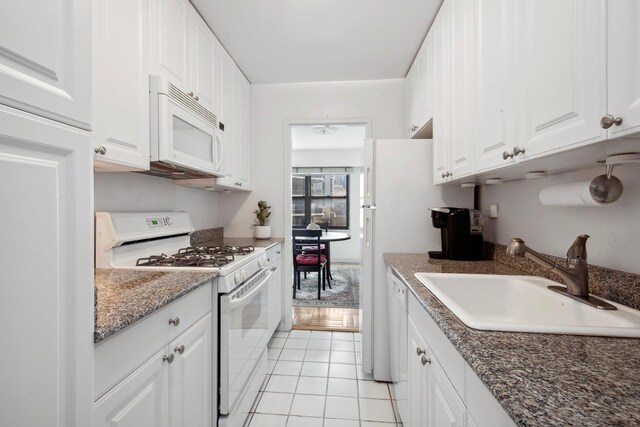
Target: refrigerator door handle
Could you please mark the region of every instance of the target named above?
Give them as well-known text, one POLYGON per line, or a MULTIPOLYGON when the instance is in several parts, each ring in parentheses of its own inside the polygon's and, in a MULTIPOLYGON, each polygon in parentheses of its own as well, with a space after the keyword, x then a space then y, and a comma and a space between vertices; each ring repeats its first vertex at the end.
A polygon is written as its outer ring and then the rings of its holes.
POLYGON ((376 208, 376 206, 374 205, 362 205, 361 208, 375 210, 376 208))

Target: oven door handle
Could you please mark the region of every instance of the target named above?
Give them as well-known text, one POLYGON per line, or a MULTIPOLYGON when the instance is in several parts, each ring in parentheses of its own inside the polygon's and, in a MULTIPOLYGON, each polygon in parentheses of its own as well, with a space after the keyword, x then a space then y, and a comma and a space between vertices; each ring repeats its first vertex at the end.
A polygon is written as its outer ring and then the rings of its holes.
POLYGON ((247 293, 241 297, 236 299, 229 298, 228 307, 227 312, 230 312, 248 303, 254 295, 258 292, 266 285, 272 274, 269 270, 262 281, 257 285, 253 287, 250 292, 247 293))

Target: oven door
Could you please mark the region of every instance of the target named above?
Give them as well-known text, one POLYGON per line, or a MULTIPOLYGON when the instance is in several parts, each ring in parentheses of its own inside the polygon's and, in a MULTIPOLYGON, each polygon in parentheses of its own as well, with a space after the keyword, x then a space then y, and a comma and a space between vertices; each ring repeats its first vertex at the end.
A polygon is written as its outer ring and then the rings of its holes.
POLYGON ((237 287, 231 292, 220 296, 220 414, 228 414, 232 410, 258 363, 260 357, 267 347, 269 323, 269 280, 272 273, 267 269, 263 269, 237 287))
POLYGON ((158 94, 158 101, 158 161, 169 163, 179 167, 198 171, 217 176, 222 154, 221 141, 216 139, 217 129, 211 124, 207 122, 186 108, 180 105, 164 94, 158 94))

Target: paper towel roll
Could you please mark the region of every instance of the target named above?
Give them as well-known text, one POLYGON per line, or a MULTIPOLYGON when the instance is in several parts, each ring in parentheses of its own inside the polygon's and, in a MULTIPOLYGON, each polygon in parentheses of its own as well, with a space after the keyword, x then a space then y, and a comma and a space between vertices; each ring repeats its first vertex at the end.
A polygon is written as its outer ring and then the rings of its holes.
POLYGON ((539 196, 540 202, 544 205, 567 206, 600 206, 605 205, 596 201, 592 198, 589 189, 591 181, 583 181, 581 182, 557 185, 546 188, 540 191, 539 196))

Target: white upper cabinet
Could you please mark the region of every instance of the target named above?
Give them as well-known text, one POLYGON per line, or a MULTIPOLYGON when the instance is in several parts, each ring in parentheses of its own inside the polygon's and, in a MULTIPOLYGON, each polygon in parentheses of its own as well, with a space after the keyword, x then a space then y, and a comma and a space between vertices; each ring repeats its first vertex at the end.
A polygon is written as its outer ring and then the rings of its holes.
POLYGON ((451 51, 450 58, 451 64, 450 75, 451 117, 450 121, 451 139, 447 149, 450 151, 448 168, 451 178, 461 177, 472 172, 472 147, 473 99, 473 92, 472 88, 473 82, 473 48, 472 44, 473 28, 472 2, 453 1, 450 6, 451 22, 451 51))
POLYGON ((409 138, 413 137, 431 121, 433 117, 434 61, 433 54, 434 54, 433 35, 434 33, 430 32, 423 43, 405 79, 405 99, 406 131, 409 138))
POLYGON ((523 0, 517 3, 517 47, 518 57, 517 72, 521 80, 517 88, 519 100, 518 112, 519 124, 518 147, 527 151, 515 157, 522 159, 561 149, 583 145, 601 140, 606 137, 606 131, 600 127, 600 120, 603 115, 606 104, 606 5, 604 0, 523 0))
POLYGON ((607 4, 607 84, 608 105, 605 113, 621 120, 619 125, 615 123, 608 128, 609 135, 614 138, 640 132, 640 3, 636 0, 609 0, 607 4))
POLYGON ((149 81, 148 56, 148 0, 106 0, 93 2, 93 32, 93 70, 94 108, 93 131, 95 169, 110 171, 145 170, 149 169, 149 81))
POLYGON ((207 25, 195 9, 191 9, 191 31, 192 35, 191 48, 192 67, 191 74, 192 89, 195 97, 198 102, 210 111, 215 113, 215 94, 216 84, 215 75, 216 65, 215 61, 216 47, 217 40, 207 25))
POLYGON ((514 77, 515 55, 515 6, 513 0, 474 0, 475 13, 474 62, 474 100, 473 104, 475 113, 473 143, 475 170, 481 171, 515 162, 513 156, 503 159, 502 152, 511 150, 516 144, 515 136, 516 122, 515 110, 516 98, 514 77))
POLYGON ((221 131, 219 136, 222 140, 223 152, 222 160, 219 172, 226 176, 217 180, 222 184, 233 185, 235 166, 235 144, 234 137, 235 133, 234 106, 235 95, 234 90, 235 70, 236 66, 233 60, 221 44, 216 43, 216 107, 215 111, 219 121, 221 131))
POLYGON ((0 1, 0 103, 77 127, 90 130, 91 110, 90 1, 53 0, 44 2, 22 1, 0 1))
POLYGON ((163 76, 176 86, 186 92, 192 91, 189 87, 190 81, 190 66, 189 62, 190 54, 191 29, 190 24, 192 7, 188 0, 155 0, 149 2, 150 8, 150 25, 151 47, 150 51, 151 69, 151 74, 163 76))
POLYGON ((452 114, 451 105, 451 50, 450 45, 451 27, 450 2, 445 0, 432 27, 434 48, 434 106, 433 129, 433 167, 434 183, 444 182, 450 178, 451 174, 449 170, 450 162, 451 127, 452 114))
POLYGON ((251 104, 252 96, 251 85, 242 73, 237 68, 236 77, 236 96, 234 97, 236 101, 236 116, 237 122, 235 138, 236 152, 236 167, 235 167, 237 182, 237 186, 242 190, 251 190, 252 178, 252 156, 251 133, 251 104))

